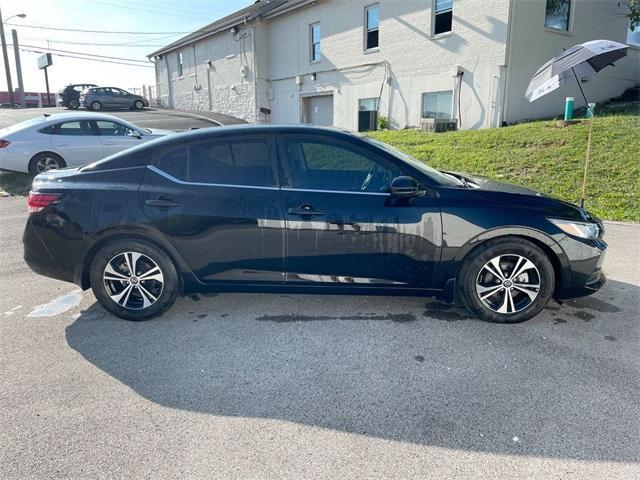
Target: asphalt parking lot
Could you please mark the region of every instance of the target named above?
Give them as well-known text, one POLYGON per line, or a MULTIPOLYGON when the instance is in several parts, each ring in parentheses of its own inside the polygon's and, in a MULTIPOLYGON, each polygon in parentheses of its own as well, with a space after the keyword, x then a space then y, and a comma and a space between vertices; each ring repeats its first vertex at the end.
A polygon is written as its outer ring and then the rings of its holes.
POLYGON ((0 343, 0 478, 418 478, 524 478, 627 479, 640 477, 639 313, 640 309, 640 225, 607 223, 608 256, 605 267, 610 282, 596 295, 561 305, 553 303, 540 316, 524 324, 505 326, 478 322, 456 307, 421 298, 225 294, 180 300, 163 318, 133 324, 107 315, 96 303, 91 292, 33 274, 22 260, 21 234, 26 217, 25 197, 0 198, 0 343))
MULTIPOLYGON (((159 109, 145 109, 141 111, 131 110, 107 110, 100 112, 116 116, 133 123, 144 128, 155 128, 179 131, 187 130, 191 128, 205 128, 219 125, 219 123, 206 117, 207 113, 188 113, 179 111, 159 109)), ((0 129, 43 114, 72 113, 93 113, 84 109, 73 111, 62 108, 44 108, 34 109, 0 109, 0 129)))

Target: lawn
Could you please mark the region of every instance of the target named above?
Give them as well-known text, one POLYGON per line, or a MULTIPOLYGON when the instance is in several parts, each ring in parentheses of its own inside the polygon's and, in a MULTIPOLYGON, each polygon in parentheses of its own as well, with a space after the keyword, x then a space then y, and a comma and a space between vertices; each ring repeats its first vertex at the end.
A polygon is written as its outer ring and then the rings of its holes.
MULTIPOLYGON (((477 174, 498 180, 522 185, 574 203, 579 202, 588 133, 588 122, 557 129, 555 121, 538 121, 502 128, 429 134, 414 130, 374 132, 371 136, 393 145, 438 169, 477 174)), ((635 114, 611 115, 594 119, 594 131, 587 193, 586 208, 603 219, 640 222, 640 117, 635 108, 635 114)))

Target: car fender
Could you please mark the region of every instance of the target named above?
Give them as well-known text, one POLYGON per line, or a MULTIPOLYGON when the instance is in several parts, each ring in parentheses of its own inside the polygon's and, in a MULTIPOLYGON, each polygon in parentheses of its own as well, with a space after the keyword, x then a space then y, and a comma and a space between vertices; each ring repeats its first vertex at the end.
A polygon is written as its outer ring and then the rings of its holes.
POLYGON ((155 244, 166 252, 173 260, 183 279, 189 282, 196 281, 188 265, 180 254, 164 236, 161 232, 148 225, 130 224, 123 224, 106 228, 92 235, 91 247, 87 250, 82 263, 83 266, 80 281, 75 281, 84 289, 89 288, 90 284, 89 275, 91 261, 97 252, 110 241, 120 238, 138 238, 155 244))

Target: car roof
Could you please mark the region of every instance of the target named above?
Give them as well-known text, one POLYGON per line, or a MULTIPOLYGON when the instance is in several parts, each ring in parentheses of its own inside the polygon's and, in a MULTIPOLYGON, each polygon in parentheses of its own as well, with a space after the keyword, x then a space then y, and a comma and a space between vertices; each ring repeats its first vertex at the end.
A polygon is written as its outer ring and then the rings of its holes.
POLYGON ((81 113, 73 112, 66 112, 62 113, 46 114, 46 121, 49 122, 68 121, 81 120, 104 120, 117 121, 123 123, 130 123, 115 116, 103 113, 79 112, 81 113))

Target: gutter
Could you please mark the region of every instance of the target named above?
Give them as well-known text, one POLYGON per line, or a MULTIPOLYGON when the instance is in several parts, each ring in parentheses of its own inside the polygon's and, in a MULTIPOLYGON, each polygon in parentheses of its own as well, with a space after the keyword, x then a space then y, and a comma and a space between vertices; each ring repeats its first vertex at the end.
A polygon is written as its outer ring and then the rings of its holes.
POLYGON ((505 121, 508 106, 509 84, 511 69, 512 53, 511 42, 513 35, 513 29, 514 27, 513 20, 514 0, 509 0, 508 22, 508 26, 506 42, 505 61, 505 76, 502 95, 502 102, 501 111, 499 119, 499 126, 500 128, 505 121))

